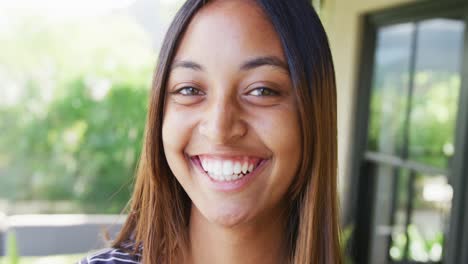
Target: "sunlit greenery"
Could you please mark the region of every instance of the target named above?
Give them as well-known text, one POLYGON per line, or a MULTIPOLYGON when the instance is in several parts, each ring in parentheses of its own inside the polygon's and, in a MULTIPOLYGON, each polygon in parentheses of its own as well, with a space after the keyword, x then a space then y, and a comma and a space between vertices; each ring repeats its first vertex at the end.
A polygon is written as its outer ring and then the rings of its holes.
MULTIPOLYGON (((410 114, 408 155, 411 160, 426 164, 435 167, 446 168, 454 151, 454 136, 458 98, 458 93, 460 85, 460 78, 456 73, 440 72, 418 72, 415 76, 415 89, 412 97, 410 114)), ((392 86, 390 82, 387 86, 374 89, 372 94, 369 133, 369 149, 399 156, 402 152, 404 141, 406 112, 408 103, 408 91, 399 87, 392 86)), ((402 81, 396 83, 406 83, 402 81)), ((408 78, 403 76, 401 78, 408 78)))
POLYGON ((137 25, 125 16, 114 16, 90 18, 85 21, 66 21, 62 23, 51 23, 39 17, 23 18, 11 21, 10 30, 0 32, 0 82, 2 86, 0 105, 0 197, 14 202, 39 200, 56 201, 71 201, 76 206, 69 209, 85 212, 118 213, 128 200, 134 171, 140 150, 147 105, 147 97, 155 58, 148 35, 137 25))
MULTIPOLYGON (((376 86, 372 91, 372 97, 370 107, 369 134, 368 149, 392 155, 408 160, 429 166, 448 169, 455 150, 454 141, 459 89, 460 89, 460 76, 454 72, 442 71, 420 71, 414 75, 414 89, 410 102, 407 87, 401 87, 402 84, 408 84, 408 77, 403 74, 387 77, 387 82, 376 80, 376 86), (405 124, 408 114, 409 122, 405 124), (406 142, 404 136, 408 137, 406 142), (403 154, 407 150, 406 156, 403 154), (410 108, 407 114, 409 104, 410 108)), ((405 231, 394 230, 389 251, 390 258, 395 261, 404 261, 409 260, 425 262, 432 261, 440 261, 442 257, 443 241, 443 226, 434 226, 431 234, 425 234, 423 228, 415 224, 410 224, 405 231)), ((436 203, 425 200, 422 194, 428 179, 440 178, 445 179, 446 175, 417 175, 414 181, 415 193, 412 197, 408 197, 408 175, 401 175, 396 194, 398 198, 396 206, 400 208, 406 208, 411 201, 413 209, 413 217, 420 213, 432 212, 433 217, 439 216, 443 217, 448 214, 450 201, 443 202, 444 208, 438 208, 436 203)))
MULTIPOLYGON (((425 262, 432 261, 436 262, 441 260, 442 256, 443 240, 443 236, 442 232, 438 232, 437 234, 430 238, 425 238, 420 232, 417 226, 413 225, 409 225, 407 230, 407 234, 409 239, 408 252, 408 256, 410 260, 425 262)), ((393 260, 404 260, 405 249, 408 243, 406 234, 397 232, 392 235, 392 243, 389 254, 393 260)))
POLYGON ((16 237, 14 233, 13 233, 9 235, 7 241, 7 248, 6 261, 10 263, 8 264, 17 264, 19 263, 19 259, 17 246, 16 237))

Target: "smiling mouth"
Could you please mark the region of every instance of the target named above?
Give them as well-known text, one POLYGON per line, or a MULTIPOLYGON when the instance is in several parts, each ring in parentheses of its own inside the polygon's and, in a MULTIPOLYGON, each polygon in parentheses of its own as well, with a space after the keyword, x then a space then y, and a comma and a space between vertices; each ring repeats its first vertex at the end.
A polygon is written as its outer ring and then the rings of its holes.
POLYGON ((226 158, 214 157, 206 155, 200 155, 198 156, 194 156, 191 158, 198 163, 203 171, 209 176, 212 180, 222 182, 231 182, 239 180, 253 172, 260 165, 264 159, 256 157, 251 157, 245 156, 235 157, 227 159, 226 158))

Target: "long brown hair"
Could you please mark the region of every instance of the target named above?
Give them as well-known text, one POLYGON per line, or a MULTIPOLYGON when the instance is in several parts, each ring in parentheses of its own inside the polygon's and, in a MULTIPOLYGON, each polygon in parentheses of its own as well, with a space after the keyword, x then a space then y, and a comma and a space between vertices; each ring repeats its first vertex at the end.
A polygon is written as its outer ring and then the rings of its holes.
MULTIPOLYGON (((337 195, 337 157, 336 88, 333 62, 326 34, 316 13, 308 0, 256 0, 257 4, 264 12, 274 27, 281 41, 286 56, 291 78, 297 99, 302 132, 303 145, 301 166, 287 196, 290 206, 287 232, 290 262, 296 264, 338 264, 342 263, 339 242, 339 233, 337 195)), ((187 233, 191 202, 187 195, 172 173, 166 160, 162 144, 162 125, 166 84, 171 64, 181 38, 195 13, 203 7, 207 0, 188 0, 177 13, 165 37, 159 57, 151 91, 143 151, 141 155, 128 217, 113 246, 118 248, 131 239, 135 244, 135 252, 142 248, 142 260, 144 264, 157 263, 175 263, 181 259, 188 242, 187 233)))

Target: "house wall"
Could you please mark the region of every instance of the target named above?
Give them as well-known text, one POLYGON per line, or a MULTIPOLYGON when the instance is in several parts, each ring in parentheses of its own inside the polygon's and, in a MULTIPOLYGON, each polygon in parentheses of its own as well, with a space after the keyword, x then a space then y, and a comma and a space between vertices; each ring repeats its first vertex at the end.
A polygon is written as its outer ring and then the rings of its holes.
POLYGON ((346 209, 347 205, 345 198, 349 192, 349 183, 351 167, 351 152, 354 140, 352 139, 354 129, 355 117, 355 105, 357 97, 357 78, 359 71, 359 60, 361 43, 362 21, 362 16, 369 13, 380 10, 394 7, 422 0, 322 0, 321 5, 321 17, 328 35, 334 60, 337 80, 338 104, 338 131, 339 153, 339 189, 341 197, 341 205, 342 209, 346 209))

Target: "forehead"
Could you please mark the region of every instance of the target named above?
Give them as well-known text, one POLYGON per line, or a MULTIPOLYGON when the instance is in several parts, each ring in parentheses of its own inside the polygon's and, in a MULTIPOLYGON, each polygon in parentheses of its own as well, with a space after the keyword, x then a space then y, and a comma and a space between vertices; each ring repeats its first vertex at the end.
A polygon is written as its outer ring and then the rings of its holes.
POLYGON ((221 60, 232 63, 243 60, 250 57, 266 55, 267 56, 275 56, 284 59, 283 50, 278 35, 270 22, 259 6, 253 1, 247 1, 243 0, 237 1, 219 0, 211 2, 205 6, 194 16, 182 38, 181 42, 176 54, 176 59, 190 59, 197 60, 205 64, 217 63, 221 60))

